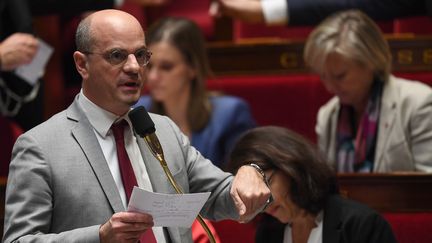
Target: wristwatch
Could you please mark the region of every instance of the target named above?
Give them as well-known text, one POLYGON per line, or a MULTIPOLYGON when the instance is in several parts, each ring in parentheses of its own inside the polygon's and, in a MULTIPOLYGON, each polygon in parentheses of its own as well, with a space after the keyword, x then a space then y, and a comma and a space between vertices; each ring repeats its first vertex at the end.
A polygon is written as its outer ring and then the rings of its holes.
MULTIPOLYGON (((264 172, 260 166, 254 163, 249 163, 251 164, 247 164, 247 165, 252 167, 256 169, 259 174, 261 174, 265 183, 269 189, 270 191, 270 187, 269 182, 264 172)), ((263 207, 261 211, 264 211, 269 205, 273 200, 272 194, 271 193, 270 196, 267 200, 264 207, 263 207)))

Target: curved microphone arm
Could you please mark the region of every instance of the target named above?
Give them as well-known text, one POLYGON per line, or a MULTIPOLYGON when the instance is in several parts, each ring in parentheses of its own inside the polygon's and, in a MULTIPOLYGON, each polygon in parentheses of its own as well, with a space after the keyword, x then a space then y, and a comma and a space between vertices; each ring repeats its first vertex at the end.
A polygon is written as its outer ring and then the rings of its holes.
MULTIPOLYGON (((170 171, 164 158, 164 155, 163 150, 159 141, 155 133, 151 133, 149 134, 148 134, 143 137, 146 142, 147 145, 154 156, 160 163, 170 183, 178 194, 183 194, 183 192, 181 188, 178 184, 174 179, 171 172, 170 171)), ((212 233, 200 214, 198 214, 197 219, 203 228, 206 232, 211 243, 215 243, 215 239, 212 233)))

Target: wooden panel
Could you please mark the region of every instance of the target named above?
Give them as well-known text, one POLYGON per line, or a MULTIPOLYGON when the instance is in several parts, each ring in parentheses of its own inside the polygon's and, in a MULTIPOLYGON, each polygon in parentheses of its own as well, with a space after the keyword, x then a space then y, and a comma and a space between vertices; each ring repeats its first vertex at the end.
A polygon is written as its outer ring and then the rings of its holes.
MULTIPOLYGON (((236 43, 228 42, 217 42, 209 43, 208 48, 211 66, 216 75, 232 75, 265 74, 277 74, 304 73, 309 71, 304 64, 302 56, 304 40, 263 39, 255 39, 248 41, 244 41, 236 43)), ((418 37, 388 37, 393 57, 393 71, 400 72, 425 71, 432 71, 432 36, 418 37)))
POLYGON ((360 174, 339 174, 338 178, 341 194, 351 199, 364 203, 377 210, 383 212, 432 212, 432 196, 431 192, 432 184, 432 174, 415 174, 411 173, 395 174, 360 174))

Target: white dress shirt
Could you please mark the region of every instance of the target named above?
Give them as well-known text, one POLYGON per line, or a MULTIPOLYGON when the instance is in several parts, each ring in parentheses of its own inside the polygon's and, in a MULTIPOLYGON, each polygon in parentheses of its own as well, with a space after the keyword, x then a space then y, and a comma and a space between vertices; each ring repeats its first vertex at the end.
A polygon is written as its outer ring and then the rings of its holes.
MULTIPOLYGON (((126 150, 132 165, 137 181, 139 187, 149 191, 153 191, 142 155, 141 154, 137 143, 136 138, 133 134, 131 127, 131 123, 127 115, 120 117, 103 109, 95 104, 86 97, 81 90, 79 100, 79 104, 83 110, 93 128, 93 130, 96 136, 110 170, 120 195, 123 204, 126 210, 127 208, 127 203, 125 191, 123 185, 119 167, 116 145, 114 135, 110 129, 113 123, 117 122, 123 119, 127 121, 128 125, 125 129, 124 133, 126 150)), ((157 242, 166 242, 162 227, 152 227, 157 242)))

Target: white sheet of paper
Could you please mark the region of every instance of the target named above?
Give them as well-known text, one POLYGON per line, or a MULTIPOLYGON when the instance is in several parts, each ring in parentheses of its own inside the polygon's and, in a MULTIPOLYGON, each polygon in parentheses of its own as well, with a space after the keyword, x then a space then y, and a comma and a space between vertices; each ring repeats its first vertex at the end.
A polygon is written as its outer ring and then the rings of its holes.
POLYGON ((39 47, 37 52, 35 56, 32 61, 28 64, 23 65, 15 69, 15 74, 20 77, 27 82, 33 86, 41 76, 42 77, 44 74, 45 67, 49 59, 53 52, 53 48, 42 40, 38 38, 39 42, 39 47))
POLYGON ((128 207, 128 211, 141 212, 150 214, 153 218, 154 226, 171 227, 190 227, 210 195, 211 192, 187 194, 166 194, 151 192, 134 186, 128 207))

